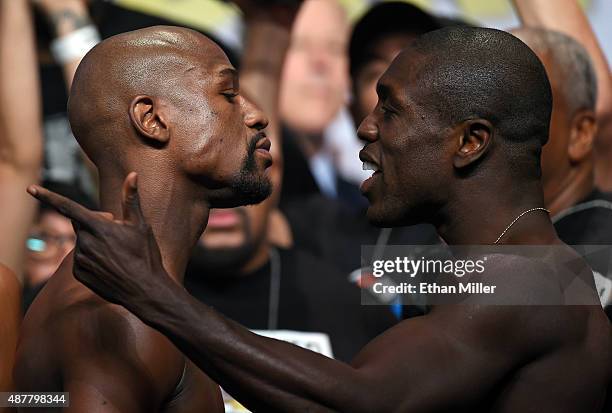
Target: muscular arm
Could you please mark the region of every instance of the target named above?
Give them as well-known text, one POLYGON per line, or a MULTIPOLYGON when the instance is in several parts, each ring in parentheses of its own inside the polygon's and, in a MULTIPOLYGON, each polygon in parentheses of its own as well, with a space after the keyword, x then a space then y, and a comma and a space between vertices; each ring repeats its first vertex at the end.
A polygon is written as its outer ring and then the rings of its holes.
POLYGON ((2 212, 0 219, 0 263, 5 263, 21 280, 27 234, 36 210, 36 204, 25 192, 25 187, 38 180, 42 156, 42 140, 39 87, 34 44, 34 37, 28 1, 24 0, 0 1, 0 208, 2 212))
POLYGON ((325 411, 362 412, 385 411, 419 412, 442 411, 478 400, 485 395, 513 368, 524 353, 507 340, 501 343, 500 325, 516 332, 522 328, 501 309, 481 311, 467 308, 447 308, 426 316, 403 322, 370 343, 350 366, 286 343, 258 336, 193 299, 185 292, 172 287, 162 292, 164 297, 131 311, 144 316, 143 320, 170 338, 186 355, 246 406, 256 411, 325 411))
MULTIPOLYGON (((532 360, 551 348, 552 334, 542 331, 543 322, 534 325, 534 314, 528 317, 525 310, 495 306, 438 306, 426 316, 404 321, 368 344, 352 364, 348 365, 286 343, 258 336, 194 299, 180 286, 170 279, 164 269, 159 248, 140 208, 135 174, 129 174, 124 186, 123 221, 95 213, 65 198, 38 187, 29 188, 32 193, 78 223, 78 235, 74 271, 74 276, 106 300, 123 306, 141 320, 167 337, 200 368, 247 406, 258 411, 279 411, 422 412, 444 411, 454 407, 465 407, 482 401, 492 389, 527 360, 532 360)), ((527 282, 519 284, 526 291, 540 291, 538 277, 531 277, 528 268, 502 262, 500 268, 512 269, 513 277, 505 277, 503 271, 488 267, 497 278, 490 281, 515 280, 519 273, 527 282)))
POLYGON ((598 86, 598 93, 596 109, 598 121, 598 134, 595 144, 596 177, 598 185, 603 189, 612 190, 612 164, 610 160, 612 156, 612 79, 607 60, 600 46, 587 18, 576 0, 514 0, 515 6, 523 25, 528 26, 541 27, 561 32, 571 36, 582 44, 586 49, 591 57, 597 78, 598 86))

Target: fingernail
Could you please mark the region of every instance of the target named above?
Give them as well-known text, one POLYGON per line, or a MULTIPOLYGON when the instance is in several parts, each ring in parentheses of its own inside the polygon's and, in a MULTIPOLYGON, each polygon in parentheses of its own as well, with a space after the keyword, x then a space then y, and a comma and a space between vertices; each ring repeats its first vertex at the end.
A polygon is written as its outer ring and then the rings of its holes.
POLYGON ((31 186, 28 186, 27 191, 30 195, 34 196, 37 195, 37 190, 33 185, 29 185, 31 186))

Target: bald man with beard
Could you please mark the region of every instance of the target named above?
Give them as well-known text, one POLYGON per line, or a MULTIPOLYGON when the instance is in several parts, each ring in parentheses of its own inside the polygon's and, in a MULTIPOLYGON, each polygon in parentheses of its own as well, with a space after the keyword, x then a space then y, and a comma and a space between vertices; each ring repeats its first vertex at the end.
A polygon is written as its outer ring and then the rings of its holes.
MULTIPOLYGON (((271 186, 265 170, 271 165, 270 142, 263 131, 268 122, 260 110, 240 94, 237 73, 219 47, 203 35, 187 29, 171 27, 154 27, 115 36, 96 46, 83 60, 75 76, 68 107, 70 120, 75 137, 99 170, 101 209, 119 219, 145 219, 134 211, 136 174, 124 180, 128 171, 136 171, 143 194, 140 205, 160 248, 160 258, 172 282, 182 284, 184 271, 191 250, 204 228, 210 209, 259 202, 269 195, 271 186)), ((70 412, 213 412, 224 411, 218 386, 184 357, 169 340, 120 307, 105 302, 73 278, 73 254, 70 254, 34 302, 25 318, 17 355, 15 377, 19 391, 62 391, 70 393, 70 412)))

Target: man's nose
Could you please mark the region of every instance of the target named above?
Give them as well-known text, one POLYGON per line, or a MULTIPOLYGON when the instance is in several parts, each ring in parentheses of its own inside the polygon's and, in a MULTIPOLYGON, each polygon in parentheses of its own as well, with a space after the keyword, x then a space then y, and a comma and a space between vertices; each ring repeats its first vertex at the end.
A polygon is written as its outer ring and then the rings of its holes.
POLYGON ((309 58, 311 66, 315 72, 320 73, 326 73, 330 71, 330 68, 333 64, 331 55, 329 51, 321 47, 317 47, 312 50, 311 49, 309 58))
POLYGON ((374 142, 377 138, 378 132, 378 128, 373 120, 371 115, 368 115, 362 122, 359 127, 357 132, 358 138, 366 142, 374 142))
POLYGON ((265 129, 268 125, 269 121, 267 117, 262 110, 253 103, 248 100, 249 99, 244 98, 244 119, 245 123, 249 128, 253 128, 259 130, 265 129))

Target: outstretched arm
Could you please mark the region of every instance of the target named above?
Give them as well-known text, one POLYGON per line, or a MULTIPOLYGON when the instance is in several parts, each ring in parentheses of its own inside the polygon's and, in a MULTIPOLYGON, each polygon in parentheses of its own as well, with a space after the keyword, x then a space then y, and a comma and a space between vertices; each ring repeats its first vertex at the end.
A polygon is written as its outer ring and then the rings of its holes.
MULTIPOLYGON (((75 221, 78 231, 74 276, 106 300, 123 306, 146 323, 166 336, 199 367, 248 407, 257 411, 267 411, 434 412, 480 400, 510 371, 524 361, 525 353, 518 341, 532 336, 513 310, 460 307, 449 307, 399 324, 370 343, 350 366, 288 343, 259 336, 195 300, 165 273, 155 239, 141 212, 136 186, 136 175, 128 175, 124 189, 124 219, 120 221, 91 211, 65 198, 38 187, 30 187, 29 192, 75 221), (510 337, 501 333, 500 328, 517 333, 510 337)), ((532 339, 528 351, 537 351, 532 339)))
POLYGON ((46 17, 54 33, 55 39, 52 48, 58 49, 54 54, 56 61, 62 68, 67 89, 70 89, 77 67, 85 53, 99 41, 99 36, 90 18, 88 8, 85 0, 36 0, 36 3, 46 17), (65 40, 72 36, 71 42, 65 40))
POLYGON ((612 190, 612 139, 612 78, 605 54, 601 48, 585 14, 576 0, 514 0, 515 6, 523 25, 544 28, 558 31, 571 36, 582 44, 590 55, 596 73, 598 85, 596 110, 598 121, 598 133, 595 145, 596 178, 598 186, 606 190, 612 190))
POLYGON ((0 262, 9 267, 21 280, 27 234, 36 210, 36 203, 23 191, 30 183, 38 181, 42 158, 42 138, 39 87, 33 30, 28 0, 0 1, 0 212, 0 262))

